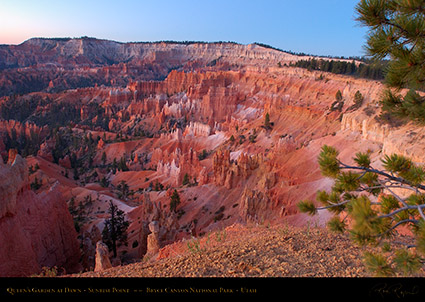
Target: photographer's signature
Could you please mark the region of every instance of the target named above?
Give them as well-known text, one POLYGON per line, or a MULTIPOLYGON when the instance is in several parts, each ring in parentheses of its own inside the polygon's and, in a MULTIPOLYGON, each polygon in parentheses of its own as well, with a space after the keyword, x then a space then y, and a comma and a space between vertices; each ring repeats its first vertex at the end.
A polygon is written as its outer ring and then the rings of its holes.
POLYGON ((392 284, 382 283, 380 283, 376 285, 371 289, 370 293, 375 295, 377 294, 381 296, 383 298, 389 296, 395 297, 398 298, 405 298, 409 296, 414 296, 419 294, 420 293, 420 289, 418 286, 414 285, 409 287, 404 285, 400 283, 392 284))

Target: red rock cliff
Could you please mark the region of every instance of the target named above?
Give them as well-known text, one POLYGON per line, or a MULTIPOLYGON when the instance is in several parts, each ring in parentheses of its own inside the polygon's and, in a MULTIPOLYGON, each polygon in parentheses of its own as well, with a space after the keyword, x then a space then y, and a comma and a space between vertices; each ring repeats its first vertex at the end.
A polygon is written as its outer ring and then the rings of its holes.
POLYGON ((24 159, 20 155, 9 154, 9 163, 5 165, 0 160, 0 173, 2 181, 0 185, 0 239, 0 276, 28 276, 39 273, 43 267, 50 267, 57 266, 59 270, 63 269, 68 272, 80 269, 78 263, 80 256, 79 244, 71 215, 68 210, 66 203, 56 185, 47 191, 36 194, 28 187, 28 168, 24 159))

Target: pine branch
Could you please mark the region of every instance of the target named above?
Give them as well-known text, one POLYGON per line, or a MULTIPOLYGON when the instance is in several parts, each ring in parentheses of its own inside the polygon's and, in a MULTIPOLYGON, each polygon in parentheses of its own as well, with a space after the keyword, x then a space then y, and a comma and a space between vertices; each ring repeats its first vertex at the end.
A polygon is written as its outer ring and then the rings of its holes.
POLYGON ((368 172, 376 173, 377 174, 386 177, 391 180, 405 184, 406 184, 413 187, 417 187, 423 190, 425 190, 425 186, 420 184, 414 185, 412 184, 408 181, 400 177, 393 176, 389 174, 379 170, 373 168, 369 168, 353 166, 348 165, 343 163, 337 159, 337 160, 340 165, 339 169, 347 169, 360 170, 368 172))
POLYGON ((350 202, 352 201, 350 200, 345 200, 345 201, 338 203, 333 203, 329 201, 327 202, 331 203, 331 205, 322 207, 317 207, 316 210, 323 210, 327 209, 341 206, 350 202))
POLYGON ((412 219, 404 219, 406 220, 402 220, 397 223, 389 229, 382 233, 376 234, 378 235, 372 235, 377 238, 379 237, 383 237, 384 236, 398 227, 402 224, 410 222, 417 224, 418 222, 418 220, 412 219))
MULTIPOLYGON (((394 211, 388 214, 383 215, 376 217, 378 219, 382 218, 386 218, 391 217, 398 213, 411 209, 417 209, 420 211, 421 215, 425 222, 425 215, 423 215, 422 210, 422 208, 425 208, 425 203, 424 205, 412 206, 405 206, 394 211)), ((416 220, 414 221, 418 222, 420 221, 416 220)))
POLYGON ((391 190, 388 188, 386 189, 400 202, 406 207, 409 205, 404 201, 404 200, 391 190))

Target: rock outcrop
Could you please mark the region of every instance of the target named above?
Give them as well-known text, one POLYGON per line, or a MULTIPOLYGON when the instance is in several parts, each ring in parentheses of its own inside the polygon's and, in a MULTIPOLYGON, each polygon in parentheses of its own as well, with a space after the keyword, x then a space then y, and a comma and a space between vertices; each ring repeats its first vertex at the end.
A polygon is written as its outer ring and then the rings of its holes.
POLYGON ((267 214, 267 210, 270 210, 270 200, 265 193, 256 190, 252 190, 247 188, 244 191, 241 198, 240 213, 243 219, 248 222, 249 221, 260 223, 264 222, 267 214))
MULTIPOLYGON (((134 233, 132 232, 138 243, 137 251, 138 257, 142 258, 146 255, 150 257, 154 256, 158 251, 161 244, 171 242, 175 240, 178 228, 178 222, 175 213, 164 210, 161 202, 151 201, 151 193, 144 193, 144 200, 143 204, 131 212, 129 216, 133 219, 133 223, 130 227, 130 229, 134 229, 134 233)), ((166 196, 164 203, 169 201, 169 196, 166 196)))
POLYGON ((24 159, 19 155, 10 154, 9 163, 5 165, 0 162, 0 173, 2 181, 0 188, 0 226, 1 230, 0 235, 0 276, 28 276, 39 273, 43 267, 58 267, 59 272, 72 272, 80 269, 79 263, 80 255, 79 245, 72 218, 61 193, 56 185, 48 190, 36 194, 29 188, 27 176, 28 168, 24 159))
POLYGON ((0 184, 0 194, 1 198, 0 207, 0 217, 10 217, 14 216, 17 212, 17 202, 18 194, 22 194, 26 190, 28 186, 28 173, 27 166, 24 159, 20 156, 16 154, 16 150, 9 150, 8 163, 4 165, 2 160, 0 160, 0 177, 2 180, 0 184))
MULTIPOLYGON (((425 145, 423 139, 425 136, 425 130, 411 122, 403 125, 398 125, 392 126, 383 122, 378 119, 376 114, 369 116, 362 112, 354 111, 356 112, 347 113, 343 115, 341 123, 341 129, 342 131, 346 130, 356 132, 360 134, 363 140, 376 142, 382 145, 382 153, 387 155, 396 154, 400 154, 408 157, 417 163, 421 164, 425 164, 425 156, 423 152, 425 145)), ((380 113, 380 110, 376 109, 376 113, 380 113)))
POLYGON ((94 271, 97 272, 112 268, 112 265, 109 258, 109 253, 108 248, 103 242, 99 241, 96 243, 96 247, 95 266, 94 271))
POLYGON ((147 240, 147 249, 146 256, 150 258, 151 257, 157 254, 160 248, 159 231, 160 233, 159 225, 158 221, 152 221, 149 225, 149 229, 151 233, 151 234, 148 235, 147 240))

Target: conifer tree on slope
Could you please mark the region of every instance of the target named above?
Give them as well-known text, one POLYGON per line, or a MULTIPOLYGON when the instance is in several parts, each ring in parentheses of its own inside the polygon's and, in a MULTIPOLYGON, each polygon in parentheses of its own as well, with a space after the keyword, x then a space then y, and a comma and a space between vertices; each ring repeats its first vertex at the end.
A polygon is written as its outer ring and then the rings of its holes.
POLYGON ((425 98, 420 96, 415 90, 425 90, 425 1, 421 0, 361 0, 356 7, 357 19, 362 25, 369 28, 366 50, 368 55, 377 60, 389 58, 390 62, 386 71, 386 82, 388 87, 382 100, 382 109, 394 115, 425 123, 425 98), (404 96, 399 93, 400 88, 407 88, 411 90, 404 96))
POLYGON ((121 210, 119 210, 117 206, 110 200, 109 205, 108 213, 111 214, 109 218, 105 220, 105 225, 102 234, 102 239, 104 243, 108 246, 109 250, 112 250, 114 258, 118 257, 117 256, 117 244, 120 243, 127 244, 127 231, 129 223, 125 218, 125 213, 121 210))

